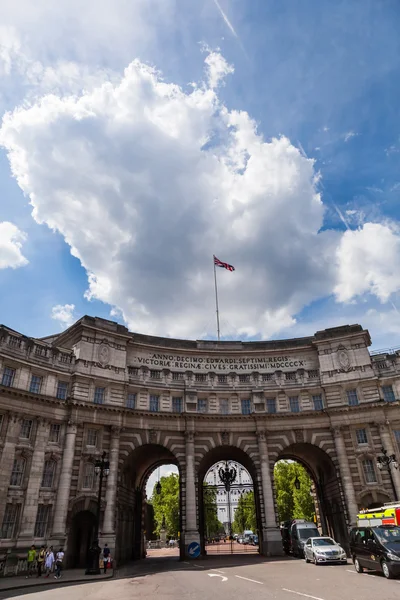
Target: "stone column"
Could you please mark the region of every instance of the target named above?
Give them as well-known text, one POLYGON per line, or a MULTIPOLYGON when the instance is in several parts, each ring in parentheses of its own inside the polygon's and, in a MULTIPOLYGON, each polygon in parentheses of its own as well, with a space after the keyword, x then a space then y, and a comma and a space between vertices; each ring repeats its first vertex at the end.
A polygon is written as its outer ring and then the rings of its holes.
POLYGON ((113 561, 116 553, 115 547, 116 541, 116 530, 115 521, 118 475, 120 438, 121 428, 112 426, 111 431, 111 436, 109 454, 110 471, 106 481, 106 492, 105 497, 106 505, 102 530, 100 538, 101 546, 107 543, 111 553, 113 561))
MULTIPOLYGON (((389 421, 384 422, 386 423, 381 423, 379 426, 382 445, 387 451, 388 454, 391 455, 395 454, 397 458, 398 453, 396 453, 392 438, 392 434, 389 421)), ((396 491, 397 497, 400 501, 400 471, 390 466, 394 486, 396 491)), ((392 495, 394 493, 390 490, 392 495)))
POLYGON ((15 447, 18 442, 19 434, 21 426, 21 422, 16 415, 9 415, 7 426, 7 430, 1 456, 0 492, 0 526, 3 521, 4 514, 10 482, 11 475, 13 467, 15 455, 15 447))
POLYGON ((269 456, 265 431, 259 431, 257 432, 261 471, 262 494, 264 502, 265 520, 265 528, 263 528, 263 539, 261 551, 265 556, 278 555, 283 555, 283 549, 281 536, 279 527, 277 527, 275 511, 275 507, 272 483, 269 461, 269 456))
POLYGON ((27 489, 26 488, 25 500, 21 523, 21 527, 19 539, 25 545, 31 541, 34 536, 35 526, 39 500, 39 494, 43 473, 45 458, 45 452, 49 431, 49 424, 43 421, 39 421, 37 428, 34 448, 31 459, 31 464, 27 489))
POLYGON ((65 541, 66 533, 66 522, 67 516, 73 465, 75 450, 75 443, 77 431, 77 426, 74 422, 69 422, 66 431, 62 461, 57 496, 54 513, 52 538, 58 538, 60 542, 65 541))
POLYGON ((358 505, 356 499, 349 463, 342 431, 340 427, 336 427, 332 429, 332 431, 334 437, 335 447, 339 465, 340 473, 343 485, 347 506, 350 523, 349 526, 355 526, 357 522, 358 505))
POLYGON ((185 433, 186 439, 186 468, 185 491, 185 514, 186 518, 185 525, 185 534, 184 541, 186 553, 189 544, 195 541, 199 543, 200 538, 197 525, 196 495, 195 472, 195 459, 194 436, 193 432, 188 431, 185 433))

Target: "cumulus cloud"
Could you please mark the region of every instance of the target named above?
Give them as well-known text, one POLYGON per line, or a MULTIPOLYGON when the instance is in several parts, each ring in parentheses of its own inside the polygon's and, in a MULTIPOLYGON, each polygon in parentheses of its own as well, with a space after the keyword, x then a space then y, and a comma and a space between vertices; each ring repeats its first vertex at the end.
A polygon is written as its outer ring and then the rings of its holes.
POLYGON ((23 232, 19 230, 17 226, 9 222, 5 221, 0 223, 0 270, 9 267, 14 268, 14 269, 28 264, 28 260, 23 255, 21 250, 23 242, 26 240, 26 236, 23 232))
POLYGON ((210 88, 214 89, 218 86, 221 81, 223 81, 226 76, 234 72, 234 69, 232 65, 230 65, 220 53, 215 51, 209 53, 206 58, 205 62, 208 68, 208 81, 210 88))
POLYGON ((73 304, 66 304, 64 305, 57 305, 52 308, 51 317, 54 320, 58 322, 62 329, 70 327, 76 320, 76 316, 74 315, 75 305, 73 304))

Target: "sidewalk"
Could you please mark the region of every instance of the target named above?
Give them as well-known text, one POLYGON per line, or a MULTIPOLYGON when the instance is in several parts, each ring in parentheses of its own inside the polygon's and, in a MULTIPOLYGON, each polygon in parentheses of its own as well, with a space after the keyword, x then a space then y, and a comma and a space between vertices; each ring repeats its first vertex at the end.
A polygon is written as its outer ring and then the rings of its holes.
POLYGON ((85 575, 85 569, 69 569, 62 572, 61 579, 56 580, 53 573, 49 578, 43 576, 39 578, 34 576, 28 579, 23 575, 4 577, 0 577, 0 592, 26 588, 51 586, 55 587, 59 584, 74 583, 83 583, 89 581, 98 581, 112 578, 114 574, 113 569, 111 569, 105 574, 101 573, 100 575, 85 575))

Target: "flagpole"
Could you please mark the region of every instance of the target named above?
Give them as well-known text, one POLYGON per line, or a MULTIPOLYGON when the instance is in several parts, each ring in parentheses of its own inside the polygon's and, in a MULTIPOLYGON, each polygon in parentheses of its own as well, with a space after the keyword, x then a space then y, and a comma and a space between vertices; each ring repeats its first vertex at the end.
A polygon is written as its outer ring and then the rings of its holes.
POLYGON ((217 330, 217 338, 219 342, 220 340, 220 331, 219 314, 218 295, 217 280, 216 273, 215 256, 213 256, 214 273, 215 293, 216 310, 217 330))

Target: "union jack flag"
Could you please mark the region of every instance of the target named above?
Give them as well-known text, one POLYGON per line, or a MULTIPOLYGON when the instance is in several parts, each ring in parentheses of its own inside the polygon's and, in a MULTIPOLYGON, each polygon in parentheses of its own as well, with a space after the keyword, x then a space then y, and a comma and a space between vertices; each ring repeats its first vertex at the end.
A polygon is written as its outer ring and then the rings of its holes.
POLYGON ((216 266, 227 269, 229 271, 235 271, 235 267, 227 263, 220 261, 214 254, 214 262, 215 266, 216 266))

